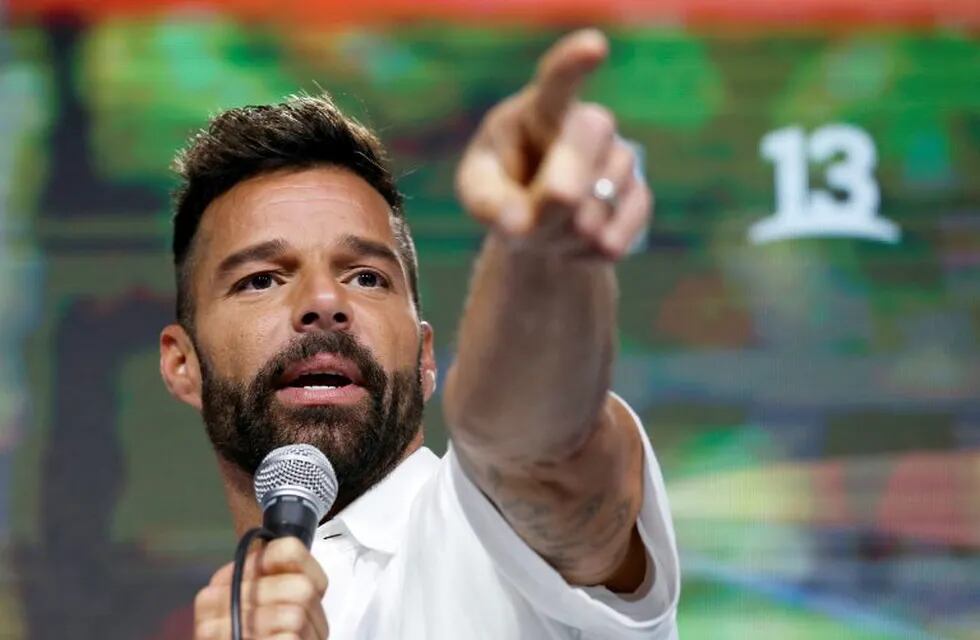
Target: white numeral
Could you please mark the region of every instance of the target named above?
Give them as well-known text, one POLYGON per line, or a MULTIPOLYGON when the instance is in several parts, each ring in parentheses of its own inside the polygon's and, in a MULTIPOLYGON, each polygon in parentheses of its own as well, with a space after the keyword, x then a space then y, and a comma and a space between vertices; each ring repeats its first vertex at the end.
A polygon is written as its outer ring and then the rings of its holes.
POLYGON ((763 137, 759 147, 762 157, 775 165, 776 210, 773 215, 754 224, 749 231, 750 241, 760 243, 799 237, 832 236, 851 236, 893 243, 900 239, 900 230, 894 222, 877 216, 880 198, 878 185, 874 177, 877 155, 872 138, 862 129, 847 124, 829 124, 816 130, 808 138, 801 127, 789 127, 771 132, 763 137), (825 175, 828 186, 844 195, 841 200, 823 189, 809 189, 808 162, 829 163, 825 175))
POLYGON ((763 138, 760 145, 760 151, 763 157, 775 164, 775 184, 777 209, 775 215, 782 218, 794 218, 804 216, 807 208, 808 170, 806 158, 806 139, 803 130, 797 127, 793 127, 771 132, 763 138))

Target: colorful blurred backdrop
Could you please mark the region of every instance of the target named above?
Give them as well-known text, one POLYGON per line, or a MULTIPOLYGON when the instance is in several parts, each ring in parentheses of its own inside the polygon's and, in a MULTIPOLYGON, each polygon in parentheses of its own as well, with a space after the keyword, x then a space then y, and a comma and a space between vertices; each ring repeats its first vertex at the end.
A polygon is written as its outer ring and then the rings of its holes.
MULTIPOLYGON (((234 542, 211 453, 197 415, 168 398, 157 374, 157 331, 173 317, 173 282, 169 248, 169 161, 186 137, 218 109, 326 89, 348 110, 377 128, 393 152, 420 252, 423 306, 436 332, 443 372, 452 358, 453 335, 481 230, 463 215, 452 194, 452 168, 482 113, 529 78, 537 55, 561 33, 583 23, 602 26, 611 37, 612 55, 586 93, 614 109, 626 134, 645 146, 647 172, 657 194, 657 218, 642 251, 621 266, 621 347, 615 386, 641 414, 663 464, 682 556, 681 636, 691 639, 980 638, 980 39, 980 5, 974 0, 416 0, 187 2, 160 0, 9 0, 0 6, 0 356, 0 638, 174 638, 188 618, 193 594, 231 554, 234 542)), ((436 401, 426 419, 428 445, 444 452, 446 431, 436 401)))

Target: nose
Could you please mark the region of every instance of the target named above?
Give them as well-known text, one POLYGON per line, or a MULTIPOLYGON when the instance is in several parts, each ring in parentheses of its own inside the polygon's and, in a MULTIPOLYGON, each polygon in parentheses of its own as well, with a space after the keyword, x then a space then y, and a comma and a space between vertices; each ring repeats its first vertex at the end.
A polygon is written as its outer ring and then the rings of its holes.
POLYGON ((350 305, 343 285, 330 278, 319 278, 310 282, 302 289, 293 313, 293 329, 301 333, 313 330, 324 331, 341 331, 349 329, 353 319, 350 305))

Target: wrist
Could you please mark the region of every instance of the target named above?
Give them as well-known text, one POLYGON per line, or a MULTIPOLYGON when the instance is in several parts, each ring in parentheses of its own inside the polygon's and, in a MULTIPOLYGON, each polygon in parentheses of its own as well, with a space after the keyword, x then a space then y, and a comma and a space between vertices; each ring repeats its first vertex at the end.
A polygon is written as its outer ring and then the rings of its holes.
POLYGON ((486 237, 486 249, 511 261, 537 263, 541 265, 552 265, 566 268, 572 265, 587 265, 594 266, 607 265, 611 268, 612 262, 601 253, 588 247, 579 238, 559 238, 547 236, 543 233, 532 233, 523 235, 510 233, 500 229, 491 228, 486 237))

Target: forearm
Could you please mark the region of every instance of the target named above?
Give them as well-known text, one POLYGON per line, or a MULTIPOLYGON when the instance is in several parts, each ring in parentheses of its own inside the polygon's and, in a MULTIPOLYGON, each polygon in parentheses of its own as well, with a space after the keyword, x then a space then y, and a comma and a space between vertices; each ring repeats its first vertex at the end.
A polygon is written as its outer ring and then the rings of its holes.
POLYGON ((587 75, 607 56, 607 44, 600 34, 586 30, 568 36, 545 54, 532 83, 488 112, 456 171, 456 187, 464 208, 492 231, 477 263, 458 336, 458 356, 448 378, 443 404, 459 463, 517 533, 571 584, 602 584, 629 592, 641 582, 644 552, 635 524, 643 499, 643 444, 630 411, 608 391, 613 353, 617 293, 612 263, 622 258, 650 219, 652 194, 642 179, 632 147, 617 136, 614 116, 600 106, 581 103, 575 97, 587 75))
POLYGON ((500 460, 523 462, 558 459, 573 452, 586 440, 598 423, 607 393, 613 354, 616 310, 616 286, 613 265, 602 259, 572 257, 566 254, 533 248, 521 248, 490 233, 477 262, 458 336, 458 355, 449 376, 443 404, 453 438, 465 448, 473 447, 500 460))

